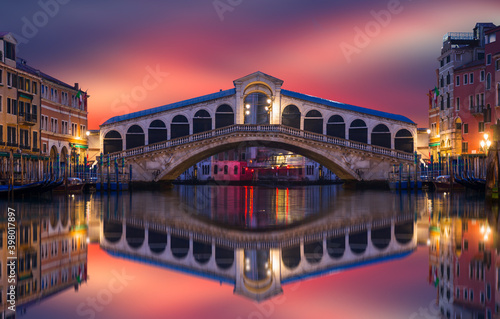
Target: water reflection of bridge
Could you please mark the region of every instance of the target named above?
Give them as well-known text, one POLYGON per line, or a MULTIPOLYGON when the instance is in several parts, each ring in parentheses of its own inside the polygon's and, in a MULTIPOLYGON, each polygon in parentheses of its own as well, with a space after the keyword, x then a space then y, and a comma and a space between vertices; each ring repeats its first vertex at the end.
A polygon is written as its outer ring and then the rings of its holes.
POLYGON ((332 214, 292 227, 263 232, 248 231, 228 228, 203 221, 180 210, 176 211, 170 210, 165 215, 149 214, 120 216, 112 210, 102 215, 100 246, 111 254, 179 270, 205 277, 234 284, 236 293, 258 300, 269 298, 282 291, 281 285, 288 282, 344 269, 366 263, 375 262, 408 254, 416 248, 417 241, 413 214, 403 214, 387 213, 374 216, 367 212, 353 219, 347 214, 332 214))

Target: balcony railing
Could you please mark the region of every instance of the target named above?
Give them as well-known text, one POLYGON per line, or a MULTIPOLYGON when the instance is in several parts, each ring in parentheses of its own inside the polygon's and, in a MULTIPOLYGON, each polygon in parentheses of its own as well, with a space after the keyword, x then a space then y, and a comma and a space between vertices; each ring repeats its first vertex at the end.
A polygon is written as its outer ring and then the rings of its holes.
POLYGON ((482 105, 476 105, 478 106, 473 106, 470 110, 473 115, 483 115, 484 113, 484 106, 482 105))
POLYGON ((18 116, 18 123, 28 124, 29 125, 33 125, 37 123, 37 114, 25 113, 19 113, 18 116))
POLYGON ((22 149, 28 150, 31 149, 30 145, 25 145, 21 144, 19 147, 22 149))
POLYGON ((18 143, 14 142, 9 142, 8 140, 7 145, 7 146, 16 147, 18 147, 18 143))
POLYGON ((449 40, 474 40, 474 33, 472 32, 447 32, 443 37, 443 42, 445 42, 449 40))

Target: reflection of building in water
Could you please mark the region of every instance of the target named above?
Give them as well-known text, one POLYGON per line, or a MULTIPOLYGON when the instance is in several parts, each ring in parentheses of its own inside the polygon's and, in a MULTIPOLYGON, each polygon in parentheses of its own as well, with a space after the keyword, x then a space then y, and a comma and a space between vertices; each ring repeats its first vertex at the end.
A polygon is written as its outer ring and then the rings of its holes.
MULTIPOLYGON (((78 283, 86 281, 87 259, 87 229, 83 206, 80 201, 77 205, 72 199, 63 199, 57 203, 50 203, 50 208, 46 210, 42 205, 37 206, 37 210, 30 209, 29 204, 24 202, 19 205, 10 204, 26 211, 16 211, 18 249, 17 288, 16 308, 18 312, 24 312, 29 306, 66 289, 73 288, 78 289, 78 283)), ((8 272, 7 259, 7 221, 3 219, 0 229, 0 254, 1 258, 0 299, 2 303, 2 314, 0 318, 9 318, 14 315, 7 307, 7 276, 8 272)))
POLYGON ((436 251, 433 244, 431 244, 431 268, 437 267, 438 286, 439 305, 442 315, 448 318, 498 318, 499 300, 499 263, 497 250, 498 246, 495 240, 497 236, 496 231, 489 226, 487 218, 472 218, 449 217, 443 218, 433 226, 433 230, 440 230, 439 239, 431 237, 431 243, 439 242, 438 257, 438 264, 433 265, 432 261, 436 251))
POLYGON ((167 211, 163 214, 149 214, 147 209, 136 215, 118 213, 119 204, 106 202, 103 197, 104 212, 101 231, 100 246, 113 255, 150 263, 229 283, 234 285, 234 292, 255 300, 264 300, 282 292, 282 284, 345 269, 359 265, 404 256, 412 252, 417 247, 414 214, 387 213, 378 215, 368 212, 352 217, 348 211, 322 216, 291 228, 278 228, 272 231, 256 232, 228 228, 215 223, 208 223, 191 215, 186 215, 180 209, 167 211))

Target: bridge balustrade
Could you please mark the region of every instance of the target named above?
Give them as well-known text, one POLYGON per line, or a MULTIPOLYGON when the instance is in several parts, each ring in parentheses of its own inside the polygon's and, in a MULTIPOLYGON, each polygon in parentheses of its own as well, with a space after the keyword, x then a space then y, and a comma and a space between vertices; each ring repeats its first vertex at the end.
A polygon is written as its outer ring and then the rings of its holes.
POLYGON ((281 125, 267 124, 269 125, 258 125, 238 124, 213 130, 161 142, 147 145, 119 152, 113 154, 109 154, 110 159, 134 156, 149 152, 197 141, 208 139, 214 137, 225 135, 235 132, 276 132, 322 142, 362 150, 406 160, 413 160, 413 154, 407 153, 400 151, 353 141, 321 134, 306 131, 281 125))

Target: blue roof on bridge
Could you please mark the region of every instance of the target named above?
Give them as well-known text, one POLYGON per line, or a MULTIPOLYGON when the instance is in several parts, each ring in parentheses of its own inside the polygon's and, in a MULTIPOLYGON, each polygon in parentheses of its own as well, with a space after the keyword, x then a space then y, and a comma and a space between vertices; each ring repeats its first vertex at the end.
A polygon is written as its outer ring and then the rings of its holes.
MULTIPOLYGON (((227 90, 190 99, 169 104, 153 108, 113 117, 102 124, 106 125, 118 122, 132 119, 165 111, 208 101, 233 95, 237 92, 234 88, 227 90)), ((307 101, 345 110, 353 111, 370 115, 391 119, 408 123, 416 124, 408 118, 404 116, 352 105, 342 103, 291 91, 282 89, 281 92, 282 95, 307 101)))
POLYGON ((281 91, 282 95, 303 100, 324 105, 341 109, 363 113, 370 115, 387 118, 408 123, 415 124, 412 120, 404 116, 376 110, 342 103, 312 96, 283 89, 281 91))
POLYGON ((161 112, 173 109, 191 105, 208 101, 236 94, 236 89, 230 89, 228 90, 222 91, 190 99, 169 104, 149 109, 139 111, 123 115, 116 116, 109 119, 102 124, 104 125, 111 124, 117 122, 128 120, 161 112))

